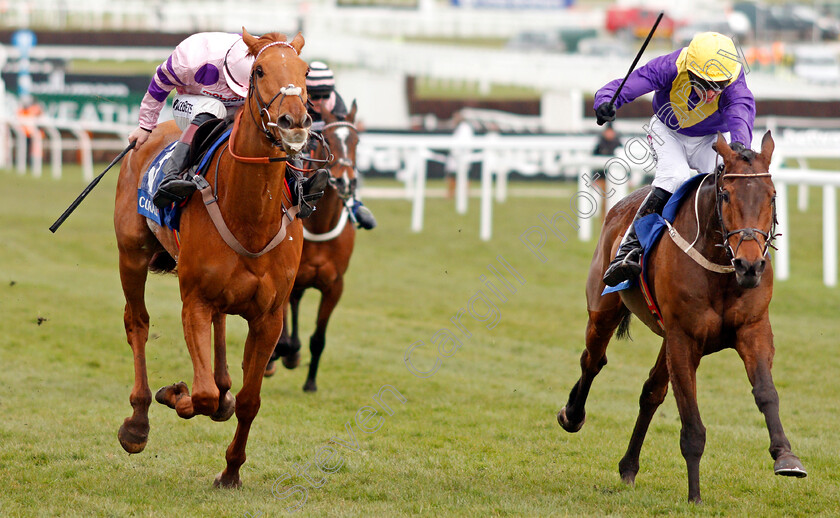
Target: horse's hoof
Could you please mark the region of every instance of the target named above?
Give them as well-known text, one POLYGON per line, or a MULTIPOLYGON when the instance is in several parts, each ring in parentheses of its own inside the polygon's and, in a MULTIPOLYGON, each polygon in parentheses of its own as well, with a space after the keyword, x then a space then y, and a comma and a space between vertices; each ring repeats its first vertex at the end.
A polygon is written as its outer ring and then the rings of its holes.
POLYGON ((629 486, 633 487, 635 484, 635 478, 639 470, 638 462, 633 462, 628 460, 622 459, 619 464, 619 471, 622 482, 629 486))
POLYGON ((564 407, 557 413, 557 420, 561 427, 565 430, 570 433, 575 433, 579 431, 585 423, 585 414, 579 423, 571 423, 568 419, 566 413, 566 407, 564 407))
POLYGON ((235 411, 235 397, 229 390, 225 394, 225 398, 221 401, 216 412, 210 416, 213 421, 221 422, 229 420, 235 411))
POLYGON ((267 378, 273 376, 276 372, 277 371, 277 367, 274 360, 271 360, 267 365, 263 376, 267 378))
POLYGON ((215 478, 214 483, 214 487, 219 488, 232 489, 236 489, 240 488, 242 484, 241 480, 238 476, 230 480, 225 480, 224 471, 218 474, 215 478))
POLYGON ((300 363, 300 352, 295 352, 295 353, 282 357, 282 362, 285 368, 290 370, 294 369, 298 367, 300 363))
POLYGON ((623 473, 625 474, 621 474, 621 479, 623 483, 631 487, 635 487, 635 473, 623 473))
POLYGON ((807 473, 803 465, 798 457, 792 454, 788 454, 781 456, 775 461, 774 470, 775 475, 787 476, 791 476, 799 478, 803 478, 807 476, 807 473))
POLYGON ((303 390, 306 392, 316 392, 317 390, 317 386, 315 382, 316 381, 313 381, 307 380, 303 386, 303 390))
POLYGON ((134 454, 142 452, 147 444, 148 434, 148 426, 145 427, 145 430, 137 430, 138 426, 134 426, 129 423, 130 418, 127 418, 120 427, 118 433, 118 438, 121 445, 126 452, 130 454, 134 454))
POLYGON ((189 389, 185 382, 182 381, 172 385, 162 387, 155 393, 155 400, 159 403, 169 407, 170 408, 175 409, 176 397, 179 394, 189 394, 189 389))

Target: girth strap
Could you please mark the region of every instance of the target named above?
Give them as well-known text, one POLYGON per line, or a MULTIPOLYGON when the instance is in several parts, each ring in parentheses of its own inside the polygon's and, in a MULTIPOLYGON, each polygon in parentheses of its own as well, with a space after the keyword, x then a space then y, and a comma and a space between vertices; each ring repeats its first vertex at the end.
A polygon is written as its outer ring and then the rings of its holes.
POLYGON ((668 232, 671 238, 678 247, 702 267, 710 271, 718 273, 731 273, 735 271, 735 268, 731 266, 725 266, 712 263, 700 254, 691 244, 687 242, 667 220, 664 220, 668 228, 668 232))
POLYGON ((211 186, 208 184, 200 190, 201 194, 209 215, 221 237, 229 247, 241 255, 250 258, 257 258, 269 252, 282 242, 286 238, 287 227, 295 218, 299 211, 299 207, 295 206, 289 209, 284 208, 285 213, 281 219, 281 226, 278 232, 270 242, 260 251, 255 253, 247 250, 234 236, 225 223, 217 203, 217 199, 213 194, 211 186))

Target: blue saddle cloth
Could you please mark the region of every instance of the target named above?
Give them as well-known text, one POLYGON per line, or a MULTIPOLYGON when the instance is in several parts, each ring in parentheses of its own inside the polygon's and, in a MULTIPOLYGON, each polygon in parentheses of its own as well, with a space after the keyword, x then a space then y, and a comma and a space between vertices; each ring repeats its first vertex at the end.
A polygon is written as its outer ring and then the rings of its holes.
MULTIPOLYGON (((150 219, 158 224, 175 230, 179 230, 180 205, 173 204, 161 210, 153 204, 152 198, 162 180, 162 167, 171 154, 177 142, 173 142, 165 147, 152 162, 149 168, 144 174, 138 192, 138 203, 137 207, 138 213, 150 219)), ((196 169, 197 174, 204 174, 209 165, 210 160, 218 147, 229 138, 232 128, 223 132, 203 156, 196 169)))
MULTIPOLYGON (((702 173, 694 176, 683 183, 671 197, 664 208, 662 215, 656 214, 650 214, 641 218, 635 222, 635 230, 643 249, 643 255, 653 248, 667 227, 665 220, 673 224, 682 202, 692 194, 708 174, 702 173)), ((602 293, 602 295, 627 289, 635 285, 635 281, 627 280, 613 287, 607 286, 602 293)), ((642 275, 647 275, 645 270, 642 275)))

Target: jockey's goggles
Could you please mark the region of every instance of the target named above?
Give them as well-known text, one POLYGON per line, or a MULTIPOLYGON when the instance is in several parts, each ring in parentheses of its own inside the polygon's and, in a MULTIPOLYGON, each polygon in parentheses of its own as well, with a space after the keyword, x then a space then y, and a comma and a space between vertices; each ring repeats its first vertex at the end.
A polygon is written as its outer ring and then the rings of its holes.
POLYGON ((704 79, 689 71, 689 77, 692 84, 705 91, 709 91, 722 92, 733 80, 729 79, 721 81, 713 81, 704 79))

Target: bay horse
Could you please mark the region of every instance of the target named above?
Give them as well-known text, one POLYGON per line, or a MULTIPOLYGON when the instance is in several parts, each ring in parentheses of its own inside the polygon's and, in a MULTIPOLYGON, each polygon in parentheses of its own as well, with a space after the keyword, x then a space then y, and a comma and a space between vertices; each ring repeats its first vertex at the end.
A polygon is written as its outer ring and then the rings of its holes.
POLYGON ((121 445, 128 453, 138 453, 146 447, 149 429, 148 411, 152 398, 147 379, 145 347, 150 323, 143 295, 148 272, 177 268, 181 296, 184 336, 194 369, 192 393, 183 382, 159 389, 155 400, 174 409, 185 420, 200 414, 222 422, 235 412, 238 422, 235 435, 226 452, 226 468, 214 478, 215 487, 240 487, 239 469, 246 459, 245 450, 251 424, 259 409, 262 375, 282 328, 282 308, 290 293, 303 244, 301 226, 294 218, 298 208, 291 207, 283 159, 298 152, 308 142, 311 120, 305 106, 307 64, 298 56, 305 42, 300 33, 289 42, 284 34, 272 33, 256 38, 243 29, 243 38, 255 60, 252 66, 249 93, 245 104, 238 112, 231 139, 214 153, 206 180, 212 188, 209 201, 194 198, 183 207, 180 222, 180 244, 173 232, 137 214, 137 189, 143 173, 162 148, 179 137, 181 131, 171 122, 158 125, 142 148, 132 152, 122 165, 116 193, 115 227, 119 252, 119 270, 126 302, 124 320, 127 338, 134 355, 135 382, 129 399, 134 413, 124 421, 117 434, 121 445), (249 329, 244 348, 242 389, 234 397, 230 391, 232 383, 226 361, 225 314, 237 314, 247 319, 249 329), (221 237, 206 207, 215 204, 240 251, 234 251, 230 239, 221 237))
POLYGON ((584 350, 580 361, 582 374, 571 391, 567 404, 557 415, 558 422, 567 432, 577 432, 585 422, 585 404, 594 378, 607 363, 606 348, 616 328, 619 338, 626 337, 632 313, 663 339, 658 357, 641 392, 639 413, 626 453, 618 465, 622 481, 632 486, 639 469, 640 450, 653 415, 664 399, 671 381, 681 421, 680 448, 688 469, 688 500, 700 504, 699 465, 705 445, 705 431, 696 400, 696 371, 702 357, 726 348, 734 348, 743 360, 756 404, 766 419, 775 474, 802 477, 807 475, 802 463, 792 452, 779 418, 779 399, 771 374, 774 346, 768 310, 773 288, 772 264, 765 258, 774 236, 775 212, 775 189, 768 170, 775 144, 769 131, 763 136, 760 155, 751 150, 733 151, 720 134, 713 147, 723 159, 723 167, 704 178, 681 206, 669 231, 652 250, 646 251, 643 265, 647 270, 649 299, 658 307, 658 318, 651 310, 640 286, 601 296, 605 286, 601 278, 649 188, 638 190, 617 204, 608 214, 591 264, 586 287, 588 314, 584 350), (696 236, 692 244, 680 236, 696 236))
POLYGON ((310 339, 311 362, 303 390, 309 392, 317 391, 316 377, 321 355, 326 345, 326 329, 330 318, 343 292, 344 279, 354 247, 356 230, 352 222, 348 225, 349 213, 354 199, 357 180, 355 175, 356 149, 359 142, 358 131, 355 125, 357 106, 355 100, 345 120, 338 120, 334 114, 327 112, 322 115, 325 124, 321 132, 327 146, 319 144, 312 154, 313 158, 328 161, 326 167, 330 172, 330 187, 318 202, 316 210, 303 224, 304 241, 300 264, 288 304, 291 308, 291 333, 285 325, 272 360, 267 367, 265 375, 270 376, 275 373, 274 357, 282 357, 283 366, 292 369, 299 365, 301 344, 298 325, 299 305, 304 292, 311 287, 319 290, 321 294, 316 321, 316 328, 310 339))

